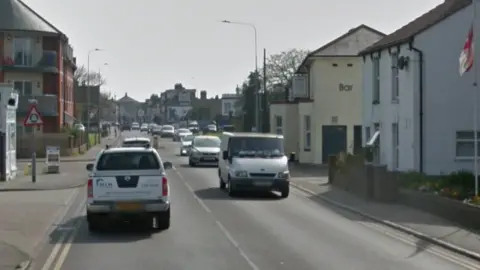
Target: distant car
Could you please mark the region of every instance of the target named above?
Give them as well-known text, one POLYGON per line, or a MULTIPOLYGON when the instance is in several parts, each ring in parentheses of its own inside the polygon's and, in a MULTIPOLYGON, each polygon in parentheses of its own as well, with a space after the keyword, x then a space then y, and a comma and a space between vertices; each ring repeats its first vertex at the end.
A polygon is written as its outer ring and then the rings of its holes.
POLYGON ((207 125, 204 129, 204 132, 207 133, 216 133, 217 131, 217 126, 213 124, 211 124, 207 125))
POLYGON ((140 130, 140 126, 139 123, 135 122, 133 124, 132 122, 131 130, 140 130))
POLYGON ((232 125, 225 125, 222 127, 222 131, 225 132, 233 132, 235 131, 235 127, 232 125))
POLYGON ((194 136, 189 152, 189 165, 192 167, 199 165, 218 165, 220 148, 221 141, 219 137, 215 136, 202 135, 200 136, 194 136))
POLYGON ((172 138, 174 135, 174 131, 175 133, 174 127, 170 125, 164 125, 163 127, 162 125, 161 136, 163 138, 172 138))
POLYGON ((126 219, 147 225, 150 229, 155 219, 156 230, 167 230, 170 226, 170 198, 171 194, 166 170, 173 167, 171 162, 163 162, 156 150, 152 148, 140 148, 132 147, 126 148, 121 147, 102 150, 94 163, 88 163, 86 167, 90 176, 87 183, 86 217, 89 231, 94 232, 105 229, 109 226, 115 227, 116 223, 107 221, 122 221, 126 219))
POLYGON ((121 131, 129 131, 131 130, 131 126, 128 124, 125 123, 121 125, 121 131))
POLYGON ((149 138, 143 137, 131 137, 123 140, 122 145, 122 147, 149 147, 151 146, 151 142, 149 138))
POLYGON ((180 128, 180 129, 175 130, 175 135, 174 133, 173 141, 181 141, 181 139, 185 136, 192 134, 193 133, 189 130, 184 128, 180 128))
POLYGON ((162 128, 162 126, 157 126, 153 128, 151 134, 152 132, 152 136, 153 135, 161 136, 162 128))
POLYGON ((85 132, 85 130, 86 130, 84 125, 82 124, 75 124, 73 129, 76 131, 85 132))
POLYGON ((192 142, 195 136, 196 135, 190 134, 188 135, 187 135, 181 139, 180 154, 180 156, 184 156, 188 155, 191 147, 192 142))
POLYGON ((146 124, 142 124, 140 128, 140 131, 143 132, 147 132, 148 130, 148 125, 146 124))

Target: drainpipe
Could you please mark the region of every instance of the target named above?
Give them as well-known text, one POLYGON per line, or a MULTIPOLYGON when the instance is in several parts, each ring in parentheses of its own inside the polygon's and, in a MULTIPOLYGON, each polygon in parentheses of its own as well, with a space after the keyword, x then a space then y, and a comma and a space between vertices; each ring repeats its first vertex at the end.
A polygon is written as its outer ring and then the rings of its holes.
POLYGON ((423 58, 423 52, 419 49, 414 47, 413 42, 413 38, 409 43, 409 50, 414 51, 418 54, 419 60, 419 141, 419 162, 420 160, 419 167, 419 172, 422 173, 424 172, 424 104, 423 106, 424 100, 424 72, 423 65, 424 67, 423 58))

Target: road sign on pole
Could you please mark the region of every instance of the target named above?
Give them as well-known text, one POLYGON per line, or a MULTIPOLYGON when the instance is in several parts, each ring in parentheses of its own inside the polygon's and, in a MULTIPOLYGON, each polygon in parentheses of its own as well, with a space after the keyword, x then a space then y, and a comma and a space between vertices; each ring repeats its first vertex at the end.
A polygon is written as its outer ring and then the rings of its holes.
POLYGON ((24 120, 24 126, 30 127, 33 126, 40 126, 44 123, 42 118, 38 110, 35 105, 32 105, 24 120))

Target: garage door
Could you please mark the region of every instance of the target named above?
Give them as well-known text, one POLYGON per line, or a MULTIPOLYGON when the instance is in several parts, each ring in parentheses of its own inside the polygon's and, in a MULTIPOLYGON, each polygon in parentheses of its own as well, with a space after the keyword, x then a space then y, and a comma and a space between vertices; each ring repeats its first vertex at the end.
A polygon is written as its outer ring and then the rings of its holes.
POLYGON ((322 163, 327 165, 328 161, 328 157, 331 155, 336 155, 341 152, 346 152, 347 146, 347 126, 339 126, 335 125, 333 126, 322 126, 322 163))

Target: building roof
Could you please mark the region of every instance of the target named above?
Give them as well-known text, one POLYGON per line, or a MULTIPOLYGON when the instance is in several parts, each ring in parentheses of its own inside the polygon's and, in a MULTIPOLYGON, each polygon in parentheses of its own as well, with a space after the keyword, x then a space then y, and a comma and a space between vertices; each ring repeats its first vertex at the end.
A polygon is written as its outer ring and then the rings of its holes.
POLYGON ((301 73, 300 71, 311 57, 321 52, 345 38, 355 33, 361 29, 366 29, 371 32, 376 33, 380 36, 385 36, 387 35, 375 29, 364 24, 362 24, 352 29, 340 36, 329 42, 317 49, 309 53, 298 67, 296 73, 301 73))
POLYGON ((117 100, 117 103, 126 103, 128 102, 141 103, 139 102, 134 99, 130 97, 129 97, 127 93, 125 93, 124 97, 120 98, 122 99, 117 100))
POLYGON ((445 0, 444 2, 397 30, 372 45, 359 53, 361 54, 365 54, 374 52, 393 46, 408 42, 417 35, 438 23, 471 4, 473 0, 445 0))
POLYGON ((20 0, 0 0, 0 30, 5 31, 30 31, 48 33, 57 34, 65 36, 62 32, 46 20, 23 2, 20 0))

